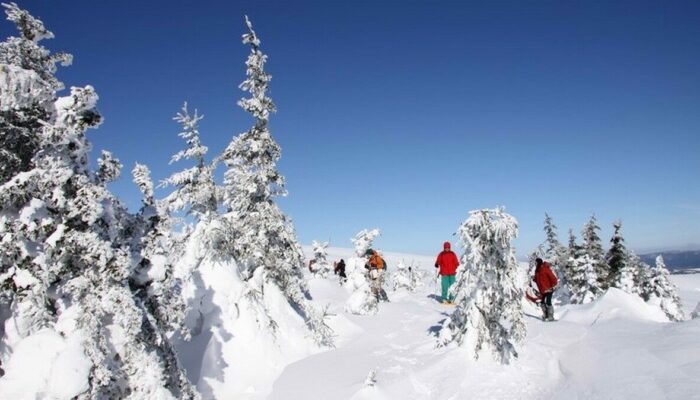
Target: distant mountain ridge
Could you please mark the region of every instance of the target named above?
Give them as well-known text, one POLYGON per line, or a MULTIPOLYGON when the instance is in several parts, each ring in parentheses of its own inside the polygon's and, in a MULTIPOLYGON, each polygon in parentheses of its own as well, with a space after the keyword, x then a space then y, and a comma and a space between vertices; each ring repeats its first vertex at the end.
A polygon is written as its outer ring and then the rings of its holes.
POLYGON ((655 259, 660 253, 663 257, 666 265, 670 270, 680 270, 696 268, 700 268, 700 250, 695 250, 691 251, 666 251, 644 254, 640 256, 643 261, 653 266, 655 263, 655 259))

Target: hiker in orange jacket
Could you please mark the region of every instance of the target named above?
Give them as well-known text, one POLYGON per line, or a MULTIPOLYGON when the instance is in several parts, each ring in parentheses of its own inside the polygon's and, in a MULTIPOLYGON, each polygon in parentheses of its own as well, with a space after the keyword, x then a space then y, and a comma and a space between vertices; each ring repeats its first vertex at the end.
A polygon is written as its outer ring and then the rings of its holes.
POLYGON ((543 320, 548 321, 554 321, 554 311, 552 303, 552 299, 553 293, 558 283, 558 279, 551 269, 550 264, 540 258, 536 258, 536 267, 533 279, 537 286, 540 294, 541 304, 543 311, 543 320))
POLYGON ((383 258, 379 254, 379 253, 371 249, 368 249, 365 254, 367 260, 365 267, 369 272, 371 287, 373 293, 378 300, 388 301, 388 297, 383 287, 386 264, 383 258))
POLYGON ((438 255, 434 266, 439 269, 438 273, 441 277, 442 295, 442 300, 444 304, 452 304, 454 299, 452 295, 449 292, 450 287, 455 283, 456 268, 460 265, 457 257, 455 253, 451 251, 451 246, 450 242, 444 242, 443 247, 443 251, 438 255))

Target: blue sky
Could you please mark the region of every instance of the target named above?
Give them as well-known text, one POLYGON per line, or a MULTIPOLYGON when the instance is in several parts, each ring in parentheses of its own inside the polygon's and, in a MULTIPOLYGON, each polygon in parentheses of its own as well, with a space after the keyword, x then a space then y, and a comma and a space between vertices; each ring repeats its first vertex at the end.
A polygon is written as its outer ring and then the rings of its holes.
MULTIPOLYGON (((610 236, 612 221, 621 218, 628 247, 641 251, 700 246, 700 2, 585 1, 479 2, 441 1, 100 1, 47 2, 35 0, 18 3, 42 19, 57 36, 43 45, 74 54, 74 63, 57 74, 67 87, 92 84, 100 95, 99 108, 106 122, 90 135, 95 151, 108 148, 125 164, 123 177, 111 187, 134 211, 140 204, 139 194, 128 173, 136 161, 149 165, 156 181, 187 165, 168 165, 169 157, 183 146, 173 117, 185 101, 205 115, 200 131, 212 157, 223 150, 232 137, 248 129, 253 120, 236 105, 248 50, 240 41, 244 14, 249 15, 268 55, 267 69, 273 76, 270 95, 279 108, 270 129, 284 151, 278 167, 287 180, 289 195, 278 203, 293 219, 302 243, 329 238, 334 246, 350 247, 349 239, 360 229, 378 227, 384 231, 376 246, 385 250, 435 254, 472 209, 502 205, 520 221, 517 254, 524 255, 545 239, 542 228, 545 211, 553 217, 564 243, 570 227, 577 233, 593 212, 597 215, 605 242, 610 236)), ((0 24, 2 39, 15 32, 10 22, 0 24)))

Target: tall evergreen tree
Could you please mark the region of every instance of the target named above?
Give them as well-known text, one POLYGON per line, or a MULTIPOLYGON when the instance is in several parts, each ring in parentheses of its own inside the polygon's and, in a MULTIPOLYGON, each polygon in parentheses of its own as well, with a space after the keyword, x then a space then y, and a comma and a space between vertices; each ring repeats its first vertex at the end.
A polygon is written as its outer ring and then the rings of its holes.
POLYGON ((582 246, 579 246, 576 242, 576 238, 570 229, 569 234, 568 252, 569 256, 567 264, 570 271, 569 286, 571 294, 571 303, 576 304, 583 304, 588 303, 600 296, 601 292, 598 284, 593 261, 582 246))
POLYGON ((544 228, 546 239, 545 256, 552 265, 557 265, 564 262, 566 258, 565 256, 566 250, 558 240, 557 228, 552 219, 547 213, 545 213, 544 228))
POLYGON ((15 3, 4 5, 8 19, 16 24, 21 36, 9 38, 0 44, 0 110, 0 184, 4 184, 17 173, 29 171, 33 166, 33 159, 40 146, 41 138, 35 133, 41 130, 42 122, 51 119, 52 108, 56 97, 56 92, 63 89, 63 85, 54 75, 57 69, 57 63, 67 67, 72 61, 71 55, 64 53, 52 53, 40 44, 41 40, 54 38, 54 34, 44 27, 43 23, 17 7, 15 3))
POLYGON ((186 209, 188 213, 199 219, 212 217, 216 214, 218 205, 217 189, 214 180, 215 163, 207 164, 205 158, 208 148, 201 143, 198 124, 202 118, 195 109, 194 115, 190 115, 185 102, 181 111, 173 119, 182 125, 182 131, 178 134, 187 142, 187 148, 173 155, 170 161, 171 164, 182 160, 193 160, 195 165, 180 172, 175 173, 162 182, 160 186, 174 186, 175 190, 164 200, 170 211, 179 211, 186 209))
POLYGON ((324 323, 323 316, 317 313, 307 300, 308 292, 302 273, 304 257, 291 221, 278 207, 274 201, 274 197, 287 195, 283 176, 278 172, 276 164, 281 155, 281 150, 268 129, 270 115, 277 110, 267 92, 271 76, 263 70, 268 57, 260 50, 260 41, 246 16, 247 33, 243 35, 243 43, 251 46, 251 51, 246 62, 248 78, 239 85, 240 89, 249 93, 250 97, 241 99, 237 104, 255 118, 254 126, 233 139, 220 157, 227 169, 224 175, 223 201, 226 208, 223 221, 227 229, 219 251, 226 255, 232 255, 237 262, 241 276, 247 281, 257 274, 262 274, 263 282, 272 282, 280 288, 289 301, 302 316, 319 344, 331 345, 331 331, 324 323))
POLYGON ((602 290, 606 290, 608 286, 609 267, 606 261, 601 239, 599 235, 600 228, 597 223, 595 215, 592 215, 589 220, 584 226, 581 234, 583 242, 583 248, 594 264, 595 273, 597 277, 598 285, 602 290))
POLYGON ((569 287, 569 272, 567 263, 568 259, 567 249, 558 241, 557 228, 552 219, 547 213, 545 213, 544 230, 546 235, 544 259, 550 262, 553 271, 557 276, 559 280, 559 289, 557 295, 560 299, 568 300, 570 296, 569 287))
POLYGON ((610 241, 611 244, 606 256, 606 261, 609 267, 609 273, 607 279, 607 287, 616 287, 624 290, 630 293, 634 293, 635 284, 634 279, 635 273, 629 264, 629 257, 620 231, 622 225, 621 221, 617 221, 613 223, 614 231, 613 235, 610 241))
POLYGON ((456 309, 450 317, 445 320, 439 335, 439 346, 454 342, 465 348, 473 358, 477 359, 482 350, 490 350, 497 361, 508 363, 518 356, 516 346, 524 340, 526 331, 521 304, 523 293, 518 281, 518 266, 512 241, 517 236, 518 230, 517 221, 501 208, 470 211, 470 216, 459 228, 458 233, 466 251, 461 259, 466 268, 459 270, 454 288, 456 309))
MULTIPOLYGON (((99 170, 93 173, 88 164, 90 145, 85 136, 86 130, 100 125, 101 117, 96 109, 97 95, 92 87, 73 87, 68 95, 58 98, 56 92, 62 86, 54 76, 56 59, 38 41, 54 36, 38 20, 12 3, 4 5, 9 19, 17 24, 23 37, 9 39, 0 46, 0 69, 14 73, 6 78, 18 80, 7 86, 18 92, 3 92, 3 105, 10 114, 26 112, 22 107, 16 108, 4 99, 22 99, 25 105, 38 108, 26 115, 41 116, 41 126, 25 125, 23 134, 30 135, 28 152, 29 162, 0 185, 0 237, 4 238, 0 253, 0 298, 9 305, 20 337, 26 337, 44 328, 61 329, 63 335, 79 335, 83 340, 84 352, 92 363, 87 391, 81 397, 112 398, 196 397, 188 382, 178 380, 185 374, 164 355, 173 350, 153 321, 153 316, 132 292, 127 281, 133 269, 130 253, 131 218, 119 201, 106 189, 106 184, 119 175, 120 163, 107 152, 98 160, 99 170), (32 85, 40 86, 41 90, 21 92, 32 85), (119 331, 119 344, 113 342, 113 333, 119 331)), ((9 121, 21 120, 21 116, 9 114, 9 121)))
POLYGON ((573 231, 573 229, 569 229, 568 233, 569 237, 568 241, 567 252, 568 257, 572 257, 574 256, 582 250, 582 246, 578 245, 576 239, 577 239, 573 231))

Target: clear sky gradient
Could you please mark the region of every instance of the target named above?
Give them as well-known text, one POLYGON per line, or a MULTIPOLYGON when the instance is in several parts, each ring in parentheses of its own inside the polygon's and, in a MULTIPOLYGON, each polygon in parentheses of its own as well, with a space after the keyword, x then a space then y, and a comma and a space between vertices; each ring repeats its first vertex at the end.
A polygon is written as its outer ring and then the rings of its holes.
MULTIPOLYGON (((379 227, 383 232, 375 245, 386 250, 427 254, 436 253, 473 209, 502 205, 519 220, 521 233, 515 245, 521 257, 545 239, 542 228, 545 211, 553 217, 565 244, 569 227, 578 234, 592 212, 597 215, 606 243, 614 220, 621 219, 628 247, 640 251, 700 247, 700 2, 654 1, 313 1, 34 1, 17 2, 44 20, 57 38, 43 43, 52 50, 73 53, 75 63, 57 74, 67 87, 92 84, 98 92, 105 123, 90 135, 96 155, 102 149, 110 150, 126 165, 121 179, 110 187, 135 211, 141 198, 129 175, 135 161, 149 165, 156 181, 188 165, 167 165, 172 154, 184 147, 172 118, 185 101, 205 115, 201 125, 202 140, 210 148, 210 159, 223 150, 232 137, 248 129, 254 121, 234 103, 244 94, 236 87, 245 77, 244 61, 250 49, 240 43, 244 14, 249 15, 269 57, 267 69, 273 76, 270 95, 279 109, 271 120, 271 132, 284 151, 278 168, 286 178, 289 195, 278 203, 293 219, 302 243, 330 239, 333 246, 351 247, 349 239, 360 229, 379 227)), ((3 39, 16 31, 6 20, 0 26, 3 39)))

